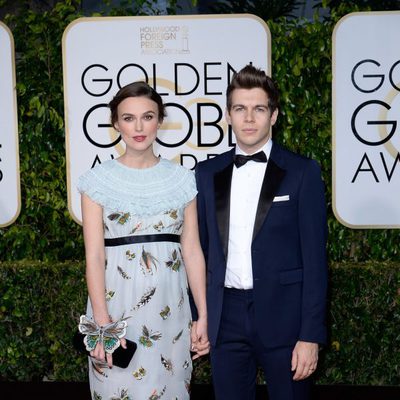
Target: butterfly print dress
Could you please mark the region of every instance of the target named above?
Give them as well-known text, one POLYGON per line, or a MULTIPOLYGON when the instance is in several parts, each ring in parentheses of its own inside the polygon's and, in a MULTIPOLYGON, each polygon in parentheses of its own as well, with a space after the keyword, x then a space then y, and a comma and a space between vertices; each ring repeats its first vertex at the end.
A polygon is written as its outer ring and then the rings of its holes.
MULTIPOLYGON (((138 347, 127 369, 115 367, 109 369, 94 362, 89 357, 89 376, 92 399, 105 400, 155 400, 159 399, 178 400, 189 399, 189 386, 192 368, 190 353, 190 338, 191 316, 188 298, 188 284, 179 241, 183 225, 184 207, 197 195, 193 173, 174 163, 161 158, 156 166, 145 169, 128 168, 116 160, 109 160, 93 168, 81 177, 77 189, 102 206, 106 255, 105 276, 106 287, 105 294, 109 313, 114 321, 126 317, 128 322, 126 338, 136 342, 138 347)), ((88 301, 87 316, 92 317, 91 301, 88 301)))

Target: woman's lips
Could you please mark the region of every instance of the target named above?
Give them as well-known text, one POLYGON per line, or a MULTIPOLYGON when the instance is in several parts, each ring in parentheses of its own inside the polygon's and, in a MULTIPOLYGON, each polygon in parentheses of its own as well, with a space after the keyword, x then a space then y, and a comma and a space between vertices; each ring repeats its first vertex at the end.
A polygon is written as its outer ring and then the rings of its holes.
POLYGON ((133 137, 133 141, 134 140, 138 142, 143 142, 146 138, 146 136, 137 136, 133 137))

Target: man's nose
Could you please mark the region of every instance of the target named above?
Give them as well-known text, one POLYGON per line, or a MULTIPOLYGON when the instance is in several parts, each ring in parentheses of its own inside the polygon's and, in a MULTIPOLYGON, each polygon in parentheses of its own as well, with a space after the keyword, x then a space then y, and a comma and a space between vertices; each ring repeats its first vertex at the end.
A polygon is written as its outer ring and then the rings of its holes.
POLYGON ((253 121, 254 119, 254 114, 253 110, 250 109, 246 111, 245 118, 246 121, 253 121))

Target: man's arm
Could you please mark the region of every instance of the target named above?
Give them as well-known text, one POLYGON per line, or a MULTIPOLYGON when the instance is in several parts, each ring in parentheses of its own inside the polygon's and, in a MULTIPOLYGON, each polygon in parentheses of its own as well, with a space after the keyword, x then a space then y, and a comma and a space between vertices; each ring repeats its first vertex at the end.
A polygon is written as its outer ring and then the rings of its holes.
POLYGON ((298 380, 306 378, 316 369, 318 358, 318 346, 326 341, 326 308, 327 274, 326 247, 327 233, 325 193, 319 165, 314 161, 310 160, 304 172, 299 194, 299 227, 303 264, 303 283, 301 328, 298 341, 293 351, 292 362, 292 369, 295 373, 293 379, 298 380))

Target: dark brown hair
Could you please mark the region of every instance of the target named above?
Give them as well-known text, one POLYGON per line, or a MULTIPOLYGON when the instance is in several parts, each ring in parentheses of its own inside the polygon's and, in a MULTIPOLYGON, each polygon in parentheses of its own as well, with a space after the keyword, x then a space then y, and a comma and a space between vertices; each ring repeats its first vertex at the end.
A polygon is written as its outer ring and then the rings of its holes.
POLYGON ((146 82, 139 81, 127 85, 121 88, 110 102, 108 105, 111 111, 111 122, 113 126, 117 122, 118 118, 118 107, 121 102, 127 98, 134 97, 144 97, 149 99, 153 101, 157 104, 158 108, 158 119, 161 123, 166 115, 165 108, 161 96, 150 86, 146 82))
POLYGON ((232 92, 236 89, 247 89, 260 88, 265 91, 268 96, 268 105, 271 114, 277 109, 279 108, 279 91, 274 81, 270 77, 266 75, 264 71, 253 66, 250 64, 234 74, 226 92, 226 102, 228 111, 230 111, 232 104, 232 92))

